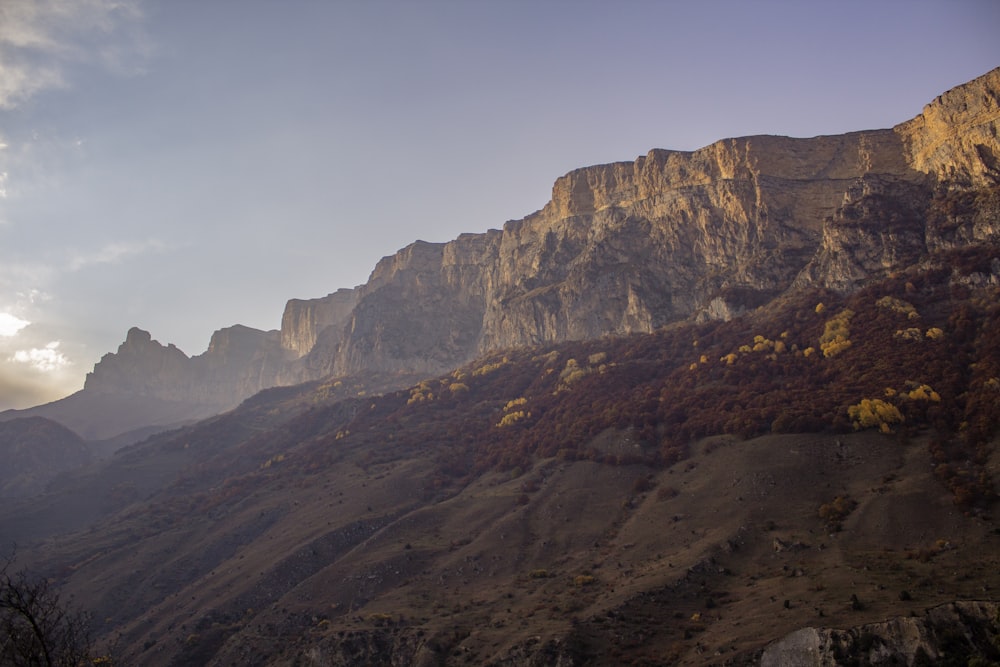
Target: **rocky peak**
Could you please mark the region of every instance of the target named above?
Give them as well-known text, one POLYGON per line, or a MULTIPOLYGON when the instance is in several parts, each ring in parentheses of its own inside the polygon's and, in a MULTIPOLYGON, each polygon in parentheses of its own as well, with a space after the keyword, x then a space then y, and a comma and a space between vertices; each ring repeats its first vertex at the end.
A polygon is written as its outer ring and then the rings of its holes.
POLYGON ((285 359, 280 349, 279 331, 264 332, 240 324, 215 332, 205 353, 190 358, 172 344, 164 346, 152 338, 150 333, 138 328, 131 328, 117 352, 104 355, 87 377, 84 391, 97 394, 141 396, 182 403, 203 403, 224 409, 235 406, 238 402, 264 387, 276 385, 285 359))
POLYGON ((133 327, 128 332, 125 340, 119 347, 117 353, 105 354, 85 380, 85 390, 100 393, 149 395, 158 393, 163 387, 169 387, 184 375, 188 357, 172 344, 164 346, 152 338, 149 332, 133 327))
MULTIPOLYGON (((148 345, 152 342, 151 334, 137 327, 133 327, 128 330, 123 346, 129 348, 141 348, 148 345)), ((120 347, 119 352, 123 351, 120 347)))
POLYGON ((895 131, 905 140, 907 158, 914 169, 934 176, 940 181, 953 181, 963 185, 981 187, 1000 183, 1000 137, 997 132, 997 121, 1000 116, 1000 66, 967 83, 947 91, 925 106, 921 114, 911 120, 896 126, 895 131))
POLYGON ((241 325, 236 325, 213 332, 205 357, 220 360, 246 358, 253 357, 263 346, 277 342, 280 333, 275 330, 266 332, 241 325))

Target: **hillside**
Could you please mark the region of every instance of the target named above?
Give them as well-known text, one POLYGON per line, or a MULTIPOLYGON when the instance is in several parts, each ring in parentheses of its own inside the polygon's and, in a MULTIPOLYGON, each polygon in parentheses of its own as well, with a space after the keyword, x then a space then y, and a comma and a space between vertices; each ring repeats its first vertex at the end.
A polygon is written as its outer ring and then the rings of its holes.
POLYGON ((75 433, 56 422, 39 417, 28 417, 0 423, 0 498, 28 496, 42 492, 47 484, 58 474, 88 463, 92 457, 92 453, 85 442, 75 433))
POLYGON ((961 600, 990 599, 997 586, 996 455, 992 437, 1000 417, 997 275, 1000 253, 950 255, 844 298, 830 292, 801 294, 730 322, 682 325, 659 332, 493 356, 404 390, 370 398, 345 380, 263 393, 234 412, 129 448, 95 478, 80 477, 72 484, 0 519, 5 535, 91 502, 96 526, 85 533, 50 539, 37 561, 123 635, 131 662, 146 664, 291 664, 307 655, 324 655, 325 665, 410 659, 415 664, 549 664, 559 654, 571 664, 698 664, 750 660, 769 642, 808 624, 842 629, 961 600))
MULTIPOLYGON (((1000 69, 934 100, 918 118, 890 130, 804 140, 770 137, 725 141, 691 154, 656 151, 636 162, 582 169, 560 180, 546 209, 496 231, 441 245, 418 243, 379 264, 366 287, 325 300, 295 302, 291 333, 265 337, 294 348, 305 383, 266 389, 226 412, 132 444, 107 461, 63 476, 43 496, 0 506, 0 534, 20 542, 22 559, 86 605, 129 664, 695 665, 801 663, 805 658, 855 664, 975 664, 969 660, 1000 662, 998 480, 1000 409, 1000 177, 996 127, 1000 112, 1000 69)), ((123 352, 102 361, 125 385, 150 356, 186 362, 139 331, 123 352), (123 363, 139 347, 152 352, 123 363)), ((174 391, 160 374, 141 386, 174 391)))

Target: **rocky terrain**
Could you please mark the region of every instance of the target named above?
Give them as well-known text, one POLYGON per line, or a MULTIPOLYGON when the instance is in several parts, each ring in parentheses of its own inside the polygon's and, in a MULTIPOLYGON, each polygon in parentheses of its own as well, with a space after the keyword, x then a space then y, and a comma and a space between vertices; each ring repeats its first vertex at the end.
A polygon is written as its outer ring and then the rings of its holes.
POLYGON ((583 168, 558 179, 546 207, 502 228, 440 244, 417 242, 378 263, 367 284, 318 299, 289 301, 279 332, 235 327, 215 333, 205 354, 191 357, 135 328, 117 352, 104 356, 79 394, 42 408, 82 420, 81 406, 134 406, 127 428, 157 423, 177 426, 52 481, 44 495, 0 505, 0 534, 22 545, 21 559, 89 608, 103 637, 117 637, 128 664, 425 665, 990 664, 1000 662, 996 436, 1000 425, 1000 74, 999 68, 932 101, 919 116, 892 129, 804 139, 757 137, 724 140, 694 152, 655 150, 633 162, 583 168))

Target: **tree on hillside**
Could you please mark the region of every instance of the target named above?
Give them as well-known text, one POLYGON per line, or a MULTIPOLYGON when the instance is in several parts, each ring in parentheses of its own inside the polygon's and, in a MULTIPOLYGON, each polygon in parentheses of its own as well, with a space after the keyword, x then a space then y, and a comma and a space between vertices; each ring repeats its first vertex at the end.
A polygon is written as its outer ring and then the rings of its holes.
POLYGON ((111 658, 94 656, 87 614, 72 609, 62 603, 58 594, 45 579, 33 579, 25 571, 11 572, 13 556, 8 556, 0 563, 0 667, 78 667, 82 665, 111 665, 111 658))

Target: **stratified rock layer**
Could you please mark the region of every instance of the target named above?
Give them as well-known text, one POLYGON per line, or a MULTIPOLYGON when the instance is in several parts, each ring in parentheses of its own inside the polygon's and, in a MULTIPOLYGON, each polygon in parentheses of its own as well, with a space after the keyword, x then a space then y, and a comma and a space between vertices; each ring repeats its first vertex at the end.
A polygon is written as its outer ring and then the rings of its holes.
POLYGON ((357 290, 343 288, 322 298, 308 300, 294 299, 288 301, 283 314, 280 335, 282 348, 290 351, 301 357, 309 353, 314 347, 321 332, 329 328, 337 330, 342 328, 357 302, 357 290))

